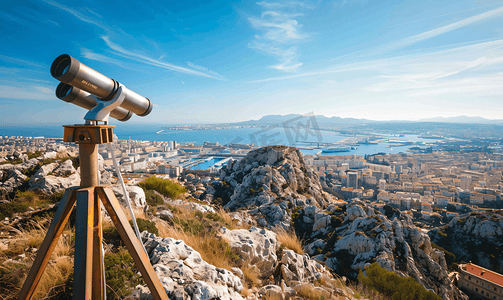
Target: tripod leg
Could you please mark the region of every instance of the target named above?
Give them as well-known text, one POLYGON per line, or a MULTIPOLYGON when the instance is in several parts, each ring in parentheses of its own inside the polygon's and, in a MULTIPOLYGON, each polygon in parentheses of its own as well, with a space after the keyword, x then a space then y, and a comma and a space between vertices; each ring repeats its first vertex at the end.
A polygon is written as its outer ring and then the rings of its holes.
POLYGON ((105 290, 103 278, 103 265, 102 263, 104 258, 102 251, 102 233, 101 206, 101 202, 95 190, 94 197, 94 209, 93 232, 93 266, 92 275, 93 273, 92 282, 93 289, 92 292, 93 296, 92 297, 93 300, 99 300, 103 299, 104 294, 105 290))
POLYGON ((84 188, 77 191, 77 205, 75 230, 76 234, 75 245, 74 272, 73 299, 92 300, 93 266, 93 249, 94 251, 93 239, 94 223, 95 219, 94 215, 95 211, 94 206, 94 187, 84 188))
POLYGON ((19 297, 20 300, 31 299, 38 285, 39 281, 62 232, 68 220, 74 206, 76 200, 75 193, 79 187, 73 187, 66 190, 62 200, 59 205, 53 220, 41 245, 36 258, 31 268, 20 292, 19 297))
POLYGON ((149 288, 152 295, 155 300, 168 300, 167 295, 150 262, 148 257, 137 238, 118 202, 115 196, 110 188, 98 186, 96 190, 113 222, 116 226, 117 230, 141 273, 149 288))

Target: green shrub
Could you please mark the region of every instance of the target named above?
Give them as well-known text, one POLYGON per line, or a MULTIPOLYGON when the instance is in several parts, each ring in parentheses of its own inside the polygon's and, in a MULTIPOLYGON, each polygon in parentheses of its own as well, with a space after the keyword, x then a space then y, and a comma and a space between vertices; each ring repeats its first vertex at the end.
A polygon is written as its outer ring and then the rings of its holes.
POLYGON ((57 192, 48 197, 49 202, 54 204, 60 202, 63 198, 65 191, 63 190, 64 191, 57 192))
MULTIPOLYGON (((147 231, 154 234, 159 235, 158 229, 157 228, 155 224, 155 222, 147 220, 141 218, 137 218, 136 220, 138 227, 139 231, 142 232, 146 230, 147 231)), ((132 221, 129 221, 130 224, 133 228, 133 224, 132 221)))
POLYGON ((202 216, 196 214, 198 213, 203 214, 200 212, 196 212, 194 216, 195 216, 195 218, 187 219, 176 217, 172 218, 173 223, 178 225, 181 226, 182 230, 185 232, 191 233, 195 235, 197 235, 201 233, 206 228, 205 223, 202 216))
POLYGON ((146 190, 155 190, 163 195, 171 198, 175 198, 181 194, 187 192, 186 188, 168 179, 164 179, 156 177, 151 177, 139 183, 139 186, 146 190))
POLYGON ((127 250, 122 247, 117 253, 107 253, 104 258, 106 282, 107 284, 107 299, 118 300, 123 299, 131 293, 133 288, 140 284, 145 284, 143 278, 137 273, 139 272, 131 256, 127 250))
POLYGON ((432 242, 431 243, 432 248, 434 248, 443 251, 445 256, 446 262, 446 263, 448 266, 452 265, 455 261, 456 260, 456 256, 452 253, 441 247, 432 242))
POLYGON ((29 152, 27 153, 28 159, 30 159, 38 157, 42 155, 42 152, 38 151, 34 151, 36 152, 29 152))
POLYGON ((17 190, 16 195, 19 201, 24 202, 29 202, 33 201, 36 197, 36 193, 32 191, 25 191, 23 192, 19 190, 17 190))
POLYGON ((4 203, 0 204, 0 220, 2 220, 6 218, 11 218, 15 213, 19 213, 27 211, 29 205, 26 203, 16 202, 12 201, 14 202, 4 203))
POLYGON ((147 204, 152 207, 155 206, 159 205, 164 204, 164 201, 162 197, 153 190, 146 190, 145 192, 146 200, 147 204))
MULTIPOLYGON (((136 221, 140 232, 147 231, 154 234, 159 235, 158 229, 157 228, 154 222, 140 218, 137 218, 136 221)), ((104 231, 103 232, 103 237, 105 241, 110 242, 114 241, 115 243, 113 244, 121 244, 122 240, 117 230, 114 226, 102 230, 104 231)), ((133 225, 132 221, 129 221, 131 228, 134 228, 133 225)))
POLYGON ((401 277, 392 272, 388 272, 377 263, 374 263, 366 268, 366 277, 361 270, 358 276, 358 281, 364 286, 382 293, 387 296, 391 297, 391 299, 424 300, 441 300, 441 298, 431 291, 427 291, 423 286, 418 283, 411 277, 401 277))
POLYGON ((228 227, 230 227, 222 217, 216 213, 210 212, 209 212, 204 216, 209 219, 227 226, 228 227))

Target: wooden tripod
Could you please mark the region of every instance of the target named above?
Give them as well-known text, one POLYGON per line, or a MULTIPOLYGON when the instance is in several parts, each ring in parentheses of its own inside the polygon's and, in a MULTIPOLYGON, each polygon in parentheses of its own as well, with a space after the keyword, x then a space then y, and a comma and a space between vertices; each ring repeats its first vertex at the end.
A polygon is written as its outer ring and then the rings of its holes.
POLYGON ((73 209, 77 202, 76 217, 73 299, 85 300, 96 299, 103 299, 105 287, 103 277, 103 254, 101 250, 102 237, 101 232, 101 201, 107 211, 148 286, 155 300, 168 300, 167 295, 138 239, 135 235, 121 207, 111 189, 107 186, 98 186, 98 168, 97 145, 109 143, 113 141, 112 125, 69 125, 65 126, 64 141, 79 143, 79 150, 81 174, 81 186, 67 189, 53 219, 23 286, 18 299, 31 299, 36 289, 44 270, 73 209))

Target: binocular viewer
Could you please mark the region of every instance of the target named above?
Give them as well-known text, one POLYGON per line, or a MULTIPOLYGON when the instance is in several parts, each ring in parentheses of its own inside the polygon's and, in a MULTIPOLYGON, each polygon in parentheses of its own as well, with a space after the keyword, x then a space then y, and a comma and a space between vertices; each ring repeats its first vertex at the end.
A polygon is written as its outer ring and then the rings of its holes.
MULTIPOLYGON (((65 101, 90 110, 90 114, 94 110, 99 110, 109 106, 109 111, 105 114, 121 121, 126 121, 130 119, 133 113, 139 116, 147 116, 151 111, 153 106, 150 100, 128 89, 118 82, 102 74, 80 62, 66 53, 56 58, 51 66, 51 75, 56 79, 61 81, 56 90, 56 96, 60 99, 65 101), (112 102, 119 102, 113 106, 112 102)), ((102 121, 103 113, 98 115, 95 111, 91 119, 102 121)), ((87 114, 85 119, 89 119, 87 114)))

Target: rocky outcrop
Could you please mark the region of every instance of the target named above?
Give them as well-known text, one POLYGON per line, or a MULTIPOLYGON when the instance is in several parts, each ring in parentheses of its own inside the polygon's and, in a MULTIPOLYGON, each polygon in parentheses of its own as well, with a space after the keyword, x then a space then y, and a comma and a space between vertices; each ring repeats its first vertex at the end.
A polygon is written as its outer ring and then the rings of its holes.
POLYGON ((13 170, 0 170, 1 173, 2 171, 2 177, 6 177, 6 180, 4 182, 0 182, 0 197, 4 197, 9 194, 13 193, 21 186, 26 182, 27 176, 26 176, 20 171, 16 169, 11 169, 13 170))
MULTIPOLYGON (((218 268, 205 262, 197 251, 186 245, 183 241, 170 238, 161 238, 149 233, 145 231, 142 234, 143 241, 155 271, 158 276, 170 299, 219 299, 224 300, 243 299, 239 293, 244 288, 241 279, 229 271, 224 269, 218 268)), ((147 288, 142 288, 140 299, 146 299, 149 293, 147 288)))
MULTIPOLYGON (((146 200, 145 192, 141 187, 134 185, 126 185, 126 190, 128 193, 129 199, 132 206, 143 209, 147 205, 146 200)), ((113 185, 112 190, 117 199, 121 205, 126 206, 126 201, 122 187, 119 185, 113 185)))
POLYGON ((331 207, 329 211, 323 212, 313 207, 308 207, 297 210, 294 219, 296 230, 310 242, 306 247, 307 252, 314 255, 319 254, 316 258, 324 261, 326 265, 341 275, 356 279, 358 272, 371 263, 376 262, 382 267, 398 274, 413 277, 416 281, 445 299, 468 299, 451 281, 448 276, 446 262, 442 251, 432 248, 429 236, 414 225, 410 216, 388 206, 379 211, 355 199, 347 205, 336 207, 331 207), (323 221, 324 227, 316 226, 315 220, 324 220, 330 216, 330 223, 323 221), (305 223, 306 218, 313 219, 312 223, 305 223))
POLYGON ((33 191, 40 192, 48 195, 51 194, 63 191, 68 188, 74 186, 80 186, 80 176, 77 171, 72 165, 72 161, 69 159, 62 162, 55 162, 41 166, 36 173, 32 176, 28 182, 29 186, 28 190, 33 191))
POLYGON ((28 190, 33 191, 40 192, 48 195, 59 192, 63 191, 68 188, 74 186, 80 186, 80 175, 76 173, 68 177, 58 177, 53 175, 49 175, 42 178, 31 184, 28 190))
POLYGON ((456 261, 470 261, 476 264, 499 273, 503 273, 503 212, 500 210, 488 210, 484 211, 472 212, 452 219, 449 224, 432 230, 429 233, 431 239, 434 243, 452 253, 456 256, 456 261))
POLYGON ((248 230, 243 229, 231 230, 224 228, 221 229, 221 237, 226 240, 231 248, 235 253, 239 253, 240 259, 240 263, 246 263, 257 267, 262 277, 268 277, 273 274, 277 266, 278 262, 276 251, 279 247, 279 245, 274 232, 267 230, 253 227, 248 230))
POLYGON ((291 210, 298 205, 314 205, 318 207, 325 207, 331 197, 322 190, 317 173, 307 169, 301 152, 296 148, 284 146, 269 146, 248 152, 245 158, 238 162, 234 161, 229 162, 221 175, 222 181, 212 184, 211 189, 207 188, 207 192, 213 192, 213 199, 221 198, 225 209, 232 211, 244 210, 254 217, 260 226, 271 228, 275 226, 289 227, 291 219, 291 210))
MULTIPOLYGON (((269 230, 252 227, 248 230, 240 229, 230 230, 223 227, 220 231, 220 236, 227 242, 234 253, 239 253, 238 265, 252 267, 257 269, 264 285, 251 291, 252 295, 247 299, 257 299, 259 295, 284 299, 292 299, 304 290, 320 290, 327 300, 332 296, 350 296, 353 292, 348 288, 341 288, 340 283, 337 287, 333 284, 338 282, 323 265, 306 255, 300 255, 289 249, 281 249, 275 233, 269 230)), ((182 241, 169 238, 161 238, 143 231, 142 237, 151 262, 170 299, 197 299, 206 300, 243 299, 239 293, 243 290, 243 272, 238 268, 232 268, 232 272, 212 266, 203 260, 198 252, 188 246, 182 241)), ((140 287, 139 299, 148 299, 149 293, 147 287, 140 287)))

